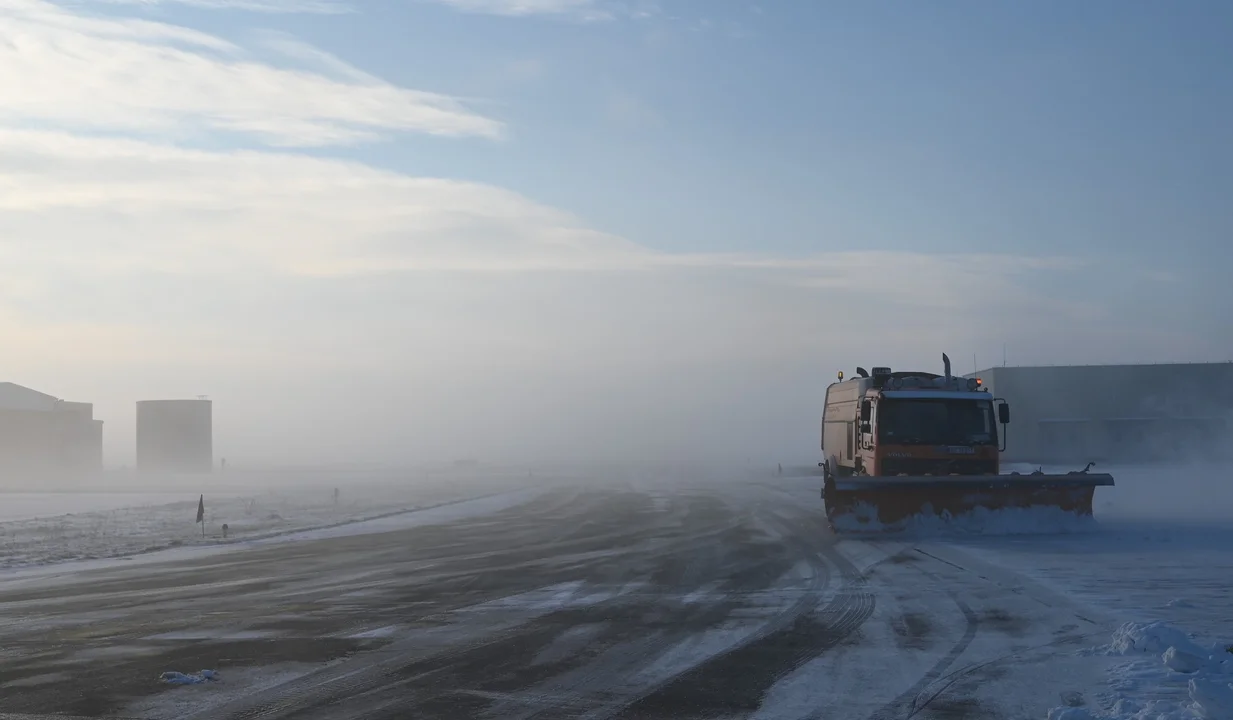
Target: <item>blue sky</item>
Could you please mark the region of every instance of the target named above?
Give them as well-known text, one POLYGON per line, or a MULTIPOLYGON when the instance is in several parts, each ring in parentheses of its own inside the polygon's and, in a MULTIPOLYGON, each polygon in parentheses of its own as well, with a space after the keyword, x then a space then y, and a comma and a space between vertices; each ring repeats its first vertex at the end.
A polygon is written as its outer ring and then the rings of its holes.
MULTIPOLYGON (((459 12, 445 4, 411 1, 362 3, 345 15, 259 14, 160 5, 144 14, 206 30, 243 44, 261 27, 285 32, 397 85, 475 99, 471 107, 506 124, 506 139, 447 142, 415 135, 329 152, 405 172, 496 183, 579 214, 593 225, 666 251, 761 250, 804 254, 853 246, 962 252, 978 247, 1001 252, 1138 253, 1151 259, 1174 258, 1180 248, 1207 255, 1233 230, 1221 202, 1232 194, 1233 77, 1222 71, 1233 59, 1227 40, 1233 11, 1226 3, 1087 2, 993 3, 753 3, 719 1, 645 4, 646 17, 634 19, 613 3, 613 20, 584 22, 580 11, 511 16, 459 12)), ((595 1, 584 12, 607 7, 595 1)))
MULTIPOLYGON (((855 364, 934 364, 940 351, 999 360, 1004 342, 1020 363, 1233 360, 1229 323, 1233 179, 1233 6, 1220 2, 858 3, 594 0, 192 0, 13 0, 0 7, 0 31, 14 39, 0 57, 0 261, 25 270, 0 291, 0 328, 19 349, 10 360, 12 379, 59 395, 93 399, 118 428, 107 436, 124 453, 132 399, 220 392, 238 414, 223 431, 238 452, 296 448, 306 407, 350 404, 323 386, 340 375, 390 402, 344 410, 313 444, 355 450, 354 418, 379 413, 389 428, 426 428, 435 448, 465 447, 469 422, 454 401, 464 395, 475 413, 517 421, 529 397, 547 408, 507 444, 547 451, 581 425, 594 430, 571 444, 585 446, 660 411, 667 425, 734 411, 754 425, 734 431, 731 419, 695 436, 747 438, 737 453, 811 447, 818 378, 855 364)), ((670 451, 658 430, 624 447, 670 451)), ((366 442, 387 449, 404 445, 392 430, 366 442)))
POLYGON ((1220 203, 1232 193, 1233 78, 1221 70, 1233 60, 1227 41, 1233 10, 1226 3, 1084 2, 903 4, 688 2, 644 3, 640 18, 618 4, 544 1, 544 12, 515 16, 458 11, 447 3, 412 1, 359 3, 343 14, 270 14, 156 3, 140 15, 205 30, 240 44, 252 44, 263 29, 286 33, 396 85, 474 99, 470 106, 506 124, 504 140, 466 139, 456 142, 412 135, 327 152, 404 172, 491 182, 579 214, 593 225, 666 251, 759 250, 802 254, 852 247, 954 251, 1140 253, 1149 259, 1175 258, 1180 246, 1198 255, 1211 253, 1233 228, 1220 203), (611 20, 585 20, 603 10, 614 14, 611 20))

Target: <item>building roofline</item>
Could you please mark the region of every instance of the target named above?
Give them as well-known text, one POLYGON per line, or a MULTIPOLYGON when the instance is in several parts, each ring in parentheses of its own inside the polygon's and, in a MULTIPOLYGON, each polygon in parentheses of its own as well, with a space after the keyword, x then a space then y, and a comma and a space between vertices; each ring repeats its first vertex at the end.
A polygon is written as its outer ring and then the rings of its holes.
POLYGON ((1233 360, 1227 361, 1191 362, 1174 361, 1151 363, 1101 363, 1079 364, 1047 364, 1025 365, 1008 365, 988 367, 965 375, 967 377, 1000 370, 1019 369, 1046 369, 1097 368, 1139 368, 1193 366, 1208 367, 1233 365, 1233 360))
POLYGON ((0 381, 0 387, 11 387, 16 388, 22 391, 38 395, 51 400, 59 401, 62 399, 41 391, 16 383, 9 381, 0 381))

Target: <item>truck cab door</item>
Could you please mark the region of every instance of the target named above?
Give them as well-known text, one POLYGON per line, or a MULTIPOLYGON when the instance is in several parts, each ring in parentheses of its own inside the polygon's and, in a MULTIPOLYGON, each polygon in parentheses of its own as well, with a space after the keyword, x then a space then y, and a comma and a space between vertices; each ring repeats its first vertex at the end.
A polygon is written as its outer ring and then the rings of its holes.
POLYGON ((860 440, 859 445, 861 449, 870 449, 873 447, 875 407, 874 403, 871 399, 866 399, 861 401, 858 427, 860 440))
POLYGON ((870 399, 861 400, 857 426, 858 434, 858 449, 855 465, 858 470, 867 473, 871 472, 874 466, 874 449, 875 445, 874 436, 876 429, 874 422, 876 415, 876 404, 870 399))

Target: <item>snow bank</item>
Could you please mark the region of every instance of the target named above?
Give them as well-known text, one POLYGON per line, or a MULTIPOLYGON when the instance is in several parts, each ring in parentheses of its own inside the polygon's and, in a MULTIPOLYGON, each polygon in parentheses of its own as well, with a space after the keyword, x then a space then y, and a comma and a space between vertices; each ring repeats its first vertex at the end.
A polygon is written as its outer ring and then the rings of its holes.
POLYGON ((1164 622, 1141 623, 1127 622, 1115 631, 1109 644, 1088 650, 1085 654, 1135 658, 1129 662, 1114 665, 1110 670, 1111 691, 1100 697, 1105 711, 1097 712, 1084 708, 1055 708, 1048 713, 1048 720, 1228 720, 1233 717, 1233 645, 1226 643, 1199 644, 1188 634, 1164 622))
POLYGON ((1172 650, 1179 650, 1195 655, 1207 656, 1207 651, 1200 647, 1185 633, 1165 623, 1157 622, 1146 624, 1130 622, 1122 625, 1113 635, 1113 641, 1106 648, 1106 653, 1120 655, 1130 655, 1143 653, 1156 655, 1172 650))
POLYGON ((833 522, 837 531, 844 532, 895 533, 916 536, 940 536, 958 534, 999 535, 1024 535, 1090 532, 1099 528, 1092 516, 1084 517, 1052 507, 1007 508, 999 509, 977 508, 970 512, 955 516, 948 513, 937 514, 928 506, 920 513, 897 523, 883 524, 877 520, 876 509, 866 504, 857 504, 851 514, 838 517, 833 522))
POLYGON ((197 493, 173 492, 90 492, 0 492, 0 522, 5 522, 51 518, 72 514, 98 512, 139 507, 159 506, 179 502, 197 501, 197 493))

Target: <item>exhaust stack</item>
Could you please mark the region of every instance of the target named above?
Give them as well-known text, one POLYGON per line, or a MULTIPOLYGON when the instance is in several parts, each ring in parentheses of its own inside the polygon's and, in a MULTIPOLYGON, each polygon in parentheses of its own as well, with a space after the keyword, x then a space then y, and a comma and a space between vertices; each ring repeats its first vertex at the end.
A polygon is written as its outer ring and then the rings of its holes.
POLYGON ((949 357, 943 352, 942 357, 944 365, 944 373, 947 384, 951 379, 951 365, 949 357))

